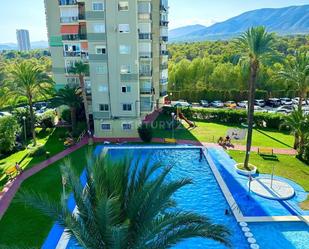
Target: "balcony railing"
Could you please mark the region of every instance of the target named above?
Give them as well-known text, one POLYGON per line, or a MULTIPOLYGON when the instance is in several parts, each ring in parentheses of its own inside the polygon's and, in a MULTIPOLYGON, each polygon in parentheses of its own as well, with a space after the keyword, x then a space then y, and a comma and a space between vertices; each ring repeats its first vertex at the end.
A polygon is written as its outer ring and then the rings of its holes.
POLYGON ((149 58, 152 58, 152 52, 140 52, 139 54, 139 58, 147 58, 145 59, 149 58))
POLYGON ((150 88, 141 88, 140 90, 140 94, 152 94, 152 89, 150 88))
POLYGON ((62 35, 62 40, 66 41, 70 41, 83 40, 87 40, 87 35, 85 34, 76 34, 74 35, 62 35))
POLYGON ((64 51, 64 57, 81 57, 81 59, 86 60, 90 59, 89 58, 88 53, 86 52, 82 52, 78 51, 80 52, 72 51, 74 52, 70 51, 64 51))
POLYGON ((161 40, 167 42, 168 40, 168 36, 161 36, 161 40))
POLYGON ((152 34, 150 33, 139 33, 139 39, 144 40, 151 40, 152 38, 152 34))
POLYGON ((151 77, 152 75, 152 71, 140 71, 139 73, 141 77, 151 77))
POLYGON ((168 55, 168 51, 166 50, 161 50, 160 53, 162 55, 168 55))
POLYGON ((59 4, 60 6, 65 5, 77 5, 77 3, 78 5, 77 0, 59 0, 59 4))
POLYGON ((78 22, 79 18, 80 17, 74 16, 70 17, 60 17, 60 22, 63 23, 73 23, 78 22))
POLYGON ((140 20, 144 20, 148 21, 152 20, 152 16, 151 13, 138 13, 138 19, 140 20))
POLYGON ((164 20, 161 20, 160 22, 160 26, 168 27, 169 22, 164 20))
POLYGON ((168 83, 168 79, 160 79, 160 84, 167 84, 168 83))

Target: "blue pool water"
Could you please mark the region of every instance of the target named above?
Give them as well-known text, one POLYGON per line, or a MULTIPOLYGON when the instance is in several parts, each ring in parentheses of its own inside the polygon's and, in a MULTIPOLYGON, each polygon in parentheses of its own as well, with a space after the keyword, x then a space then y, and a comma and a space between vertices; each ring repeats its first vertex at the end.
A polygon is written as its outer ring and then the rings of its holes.
MULTIPOLYGON (((169 179, 189 178, 193 179, 194 184, 183 188, 174 195, 174 199, 177 201, 179 209, 180 208, 187 211, 193 211, 209 217, 216 223, 226 225, 232 232, 231 240, 233 248, 242 249, 249 249, 248 243, 245 239, 234 217, 225 215, 225 209, 228 209, 228 205, 214 177, 208 164, 204 158, 200 163, 199 160, 199 150, 193 149, 180 149, 168 150, 164 149, 156 150, 148 150, 133 151, 134 155, 142 153, 144 158, 150 156, 153 162, 158 161, 167 166, 173 165, 173 168, 169 176, 169 179)), ((198 238, 196 239, 188 239, 175 246, 174 249, 186 249, 199 248, 203 249, 207 248, 216 249, 225 249, 226 247, 212 240, 198 238)), ((110 150, 112 157, 120 158, 125 154, 125 150, 110 150)), ((67 248, 68 249, 78 248, 72 240, 71 240, 67 248)), ((101 148, 97 148, 97 153, 101 152, 101 148)))
POLYGON ((309 249, 309 227, 305 223, 301 222, 278 222, 276 223, 256 223, 250 224, 251 230, 259 244, 261 248, 270 249, 309 249))

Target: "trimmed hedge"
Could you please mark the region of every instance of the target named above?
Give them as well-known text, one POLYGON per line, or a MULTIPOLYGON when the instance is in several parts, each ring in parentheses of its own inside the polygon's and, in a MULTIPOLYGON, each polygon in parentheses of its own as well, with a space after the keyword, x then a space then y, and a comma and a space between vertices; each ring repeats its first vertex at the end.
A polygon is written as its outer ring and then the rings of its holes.
MULTIPOLYGON (((241 125, 241 123, 245 123, 247 119, 247 114, 246 110, 240 110, 218 109, 201 109, 183 108, 181 110, 186 117, 198 121, 204 121, 221 123, 226 124, 230 124, 241 125)), ((285 115, 279 114, 256 112, 254 116, 254 121, 257 127, 261 127, 265 128, 265 127, 278 130, 285 128, 281 126, 284 116, 285 115)), ((176 113, 176 108, 172 107, 163 107, 163 113, 170 115, 172 112, 176 113)))

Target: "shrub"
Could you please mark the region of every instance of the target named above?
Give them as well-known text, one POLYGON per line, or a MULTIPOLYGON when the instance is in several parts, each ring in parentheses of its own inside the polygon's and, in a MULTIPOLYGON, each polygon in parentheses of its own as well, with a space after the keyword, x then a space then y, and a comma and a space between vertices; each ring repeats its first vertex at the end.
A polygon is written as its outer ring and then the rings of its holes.
POLYGON ((62 120, 63 120, 69 123, 71 122, 71 113, 69 109, 65 109, 61 112, 61 116, 62 120))
POLYGON ((31 157, 37 157, 41 156, 46 155, 46 151, 47 153, 45 146, 41 146, 39 147, 38 147, 31 151, 29 154, 31 157))
MULTIPOLYGON (((14 117, 22 129, 20 130, 22 133, 22 138, 24 135, 24 122, 25 122, 26 126, 26 132, 27 137, 32 137, 31 126, 30 114, 29 109, 21 107, 19 108, 17 108, 12 112, 14 117), (23 117, 26 117, 25 121, 23 119, 23 117)), ((36 124, 36 119, 37 117, 35 115, 35 122, 36 124)))
POLYGON ((145 124, 142 124, 142 125, 138 127, 138 132, 140 137, 142 141, 146 143, 150 143, 152 141, 153 135, 153 131, 151 127, 145 124))
POLYGON ((40 127, 44 129, 51 128, 53 128, 55 125, 55 121, 56 115, 54 111, 51 110, 46 112, 38 118, 39 120, 40 127))
POLYGON ((16 136, 20 131, 20 127, 18 123, 15 118, 11 116, 6 116, 8 117, 4 117, 0 118, 0 153, 1 153, 5 154, 10 152, 14 149, 16 140, 16 136))

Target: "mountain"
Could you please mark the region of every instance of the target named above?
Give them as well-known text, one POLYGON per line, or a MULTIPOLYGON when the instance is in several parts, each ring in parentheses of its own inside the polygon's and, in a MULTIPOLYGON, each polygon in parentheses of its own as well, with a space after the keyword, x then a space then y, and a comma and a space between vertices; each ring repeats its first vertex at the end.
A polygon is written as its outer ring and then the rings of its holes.
POLYGON ((206 40, 229 39, 234 37, 245 31, 252 26, 265 26, 268 31, 277 33, 281 35, 288 35, 309 33, 309 5, 304 5, 302 6, 296 6, 274 9, 268 8, 250 11, 237 16, 220 23, 217 23, 209 27, 207 27, 197 30, 190 30, 190 26, 176 29, 179 30, 184 30, 187 32, 182 35, 178 32, 176 32, 177 36, 174 36, 174 30, 170 31, 170 42, 185 41, 197 41, 206 40))
MULTIPOLYGON (((48 47, 48 42, 46 41, 34 41, 36 42, 31 42, 31 48, 34 49, 47 49, 48 47)), ((13 43, 2 43, 4 44, 0 44, 0 51, 5 50, 18 50, 18 48, 17 44, 13 43)))
POLYGON ((169 37, 173 37, 174 38, 186 36, 186 35, 191 33, 194 32, 200 31, 206 28, 205 26, 197 24, 198 25, 192 25, 178 28, 170 30, 169 33, 169 37))

